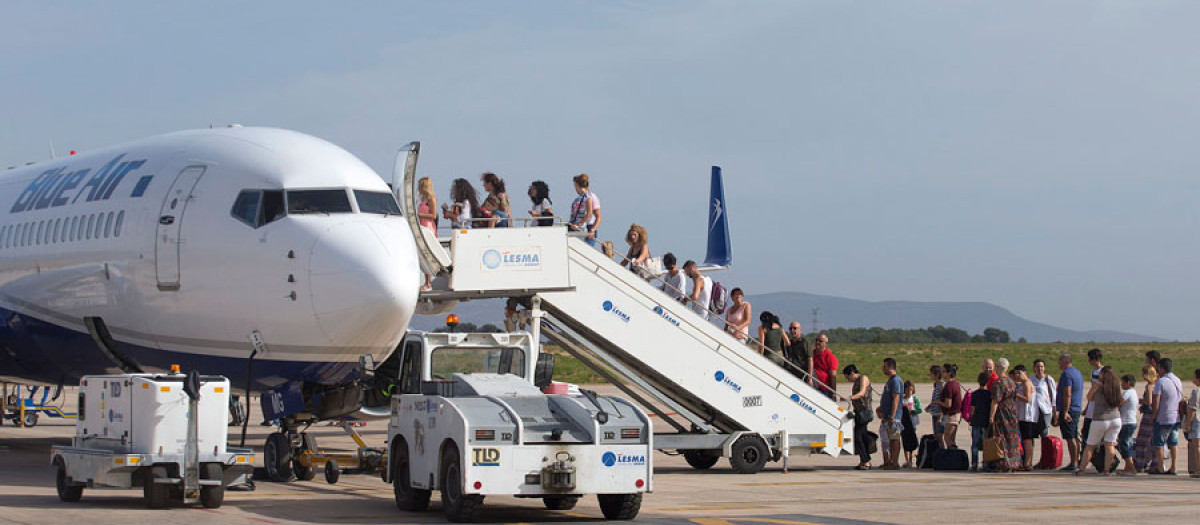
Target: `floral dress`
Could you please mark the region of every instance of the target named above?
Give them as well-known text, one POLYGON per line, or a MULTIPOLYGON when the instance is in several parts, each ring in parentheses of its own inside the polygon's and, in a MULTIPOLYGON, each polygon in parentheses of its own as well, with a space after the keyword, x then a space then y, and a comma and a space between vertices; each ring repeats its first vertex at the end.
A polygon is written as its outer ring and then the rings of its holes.
POLYGON ((1002 376, 993 383, 992 392, 993 399, 1000 400, 996 413, 995 436, 1001 437, 1004 451, 1004 457, 1000 463, 1003 469, 1016 470, 1022 466, 1021 443, 1016 396, 1017 392, 1017 385, 1010 377, 1002 376))

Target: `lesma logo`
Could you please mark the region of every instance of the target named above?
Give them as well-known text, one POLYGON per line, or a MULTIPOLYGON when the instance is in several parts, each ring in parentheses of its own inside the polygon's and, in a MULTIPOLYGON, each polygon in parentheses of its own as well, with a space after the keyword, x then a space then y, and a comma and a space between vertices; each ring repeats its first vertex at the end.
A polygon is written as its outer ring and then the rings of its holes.
POLYGON ((609 452, 605 452, 602 456, 601 461, 607 467, 611 467, 619 465, 632 466, 640 466, 646 464, 646 456, 637 454, 629 454, 609 452))
POLYGON ((603 311, 609 312, 620 319, 623 322, 628 323, 631 319, 629 315, 624 312, 611 301, 606 300, 602 304, 603 311))
POLYGON ((740 393, 742 389, 741 385, 739 384, 729 377, 722 371, 717 371, 714 376, 714 378, 716 381, 725 385, 732 389, 734 391, 740 393))
POLYGON ((661 305, 656 305, 652 311, 657 314, 664 319, 676 326, 680 326, 680 322, 668 313, 665 310, 661 305))

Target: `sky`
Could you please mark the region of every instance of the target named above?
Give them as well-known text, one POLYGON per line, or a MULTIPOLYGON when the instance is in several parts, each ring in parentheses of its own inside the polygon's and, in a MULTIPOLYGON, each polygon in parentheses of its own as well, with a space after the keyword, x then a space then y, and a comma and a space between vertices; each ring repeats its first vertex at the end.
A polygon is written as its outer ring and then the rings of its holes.
POLYGON ((703 259, 709 168, 723 166, 735 264, 717 280, 753 293, 800 291, 869 300, 987 301, 1030 319, 1069 328, 1118 330, 1180 340, 1200 340, 1200 244, 1196 243, 1200 123, 1199 3, 1182 1, 938 2, 769 1, 591 2, 145 2, 91 3, 8 0, 0 9, 0 167, 47 158, 50 151, 87 150, 165 132, 234 123, 295 129, 341 145, 387 177, 399 145, 421 140, 420 175, 430 176, 444 201, 452 179, 493 171, 507 180, 516 210, 524 210, 529 181, 547 180, 557 210, 569 209, 572 175, 589 172, 604 213, 603 237, 619 240, 632 221, 647 227, 652 252, 703 259))

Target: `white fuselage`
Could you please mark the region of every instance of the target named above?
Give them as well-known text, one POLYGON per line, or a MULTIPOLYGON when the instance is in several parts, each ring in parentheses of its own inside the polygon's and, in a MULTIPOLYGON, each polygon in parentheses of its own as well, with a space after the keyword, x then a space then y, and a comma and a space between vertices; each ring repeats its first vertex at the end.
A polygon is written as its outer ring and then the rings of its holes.
POLYGON ((413 239, 405 220, 397 215, 370 212, 386 199, 394 206, 387 184, 360 160, 337 146, 304 134, 270 128, 231 128, 180 132, 0 172, 0 377, 69 384, 83 375, 113 372, 124 362, 148 373, 166 370, 172 363, 230 377, 238 388, 246 381, 246 361, 259 339, 261 352, 255 357, 255 390, 294 380, 334 383, 353 378, 360 354, 382 360, 402 338, 417 299, 420 276, 413 239))

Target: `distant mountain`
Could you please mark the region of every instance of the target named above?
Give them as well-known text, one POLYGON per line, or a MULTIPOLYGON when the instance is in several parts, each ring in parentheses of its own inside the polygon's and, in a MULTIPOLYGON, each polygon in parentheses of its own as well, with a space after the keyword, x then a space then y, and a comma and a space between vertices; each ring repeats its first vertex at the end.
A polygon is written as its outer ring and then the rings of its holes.
POLYGON ((821 327, 873 327, 911 329, 940 325, 959 328, 977 335, 989 326, 1007 331, 1013 341, 1023 337, 1032 342, 1160 342, 1166 340, 1146 335, 1104 330, 1077 331, 1057 327, 1024 319, 1001 307, 985 302, 962 302, 866 301, 798 292, 778 292, 746 296, 756 314, 765 310, 773 312, 786 322, 799 320, 808 332, 811 328, 812 308, 820 308, 818 319, 821 327))
MULTIPOLYGON (((779 292, 746 296, 756 315, 765 310, 773 312, 786 322, 799 319, 807 332, 811 330, 812 308, 819 308, 820 327, 872 327, 912 329, 940 325, 962 329, 972 334, 981 334, 985 328, 994 327, 1007 331, 1013 341, 1023 337, 1032 342, 1161 342, 1167 340, 1146 335, 1104 330, 1076 331, 1027 320, 1001 307, 986 302, 936 302, 890 301, 874 302, 798 292, 779 292)), ((462 321, 479 325, 490 323, 502 326, 504 301, 492 299, 461 302, 454 311, 462 321)), ((415 316, 410 324, 414 329, 429 330, 444 326, 445 315, 432 316, 415 316)))

